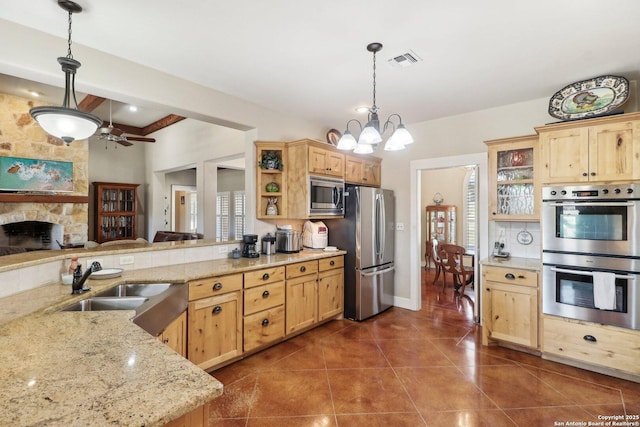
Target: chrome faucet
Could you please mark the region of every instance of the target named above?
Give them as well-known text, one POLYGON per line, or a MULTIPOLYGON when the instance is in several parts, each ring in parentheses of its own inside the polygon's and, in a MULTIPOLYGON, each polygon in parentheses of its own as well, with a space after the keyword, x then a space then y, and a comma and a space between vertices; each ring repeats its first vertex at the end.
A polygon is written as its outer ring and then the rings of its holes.
POLYGON ((82 267, 79 263, 73 273, 72 290, 72 294, 81 294, 85 292, 90 290, 90 288, 84 288, 84 284, 88 278, 93 272, 102 270, 102 266, 99 262, 95 261, 89 266, 83 274, 82 271, 82 267))

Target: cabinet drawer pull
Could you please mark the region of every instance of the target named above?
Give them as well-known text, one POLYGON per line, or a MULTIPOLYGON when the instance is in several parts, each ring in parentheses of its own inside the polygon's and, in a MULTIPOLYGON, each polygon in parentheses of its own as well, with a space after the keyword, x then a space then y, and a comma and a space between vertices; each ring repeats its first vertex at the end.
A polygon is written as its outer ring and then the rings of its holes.
POLYGON ((329 264, 331 265, 329 266, 334 266, 335 265, 335 261, 333 260, 331 260, 329 264))
POLYGON ((263 327, 266 326, 270 325, 269 324, 269 320, 267 319, 263 319, 261 323, 263 327))
POLYGON ((219 306, 215 306, 212 310, 212 314, 217 314, 221 312, 222 311, 222 307, 218 305, 219 306))
POLYGON ((223 288, 223 284, 219 282, 216 282, 213 286, 213 288, 211 288, 215 291, 218 291, 222 289, 223 288))
POLYGON ((161 341, 165 344, 167 344, 169 341, 169 339, 167 338, 165 338, 161 341))
POLYGON ((306 267, 305 266, 301 266, 299 270, 301 271, 299 272, 304 272, 306 271, 306 267))
POLYGON ((595 172, 591 172, 591 176, 595 176, 597 174, 595 172))
POLYGON ((506 275, 505 273, 505 278, 510 280, 514 280, 515 279, 515 275, 511 273, 507 273, 506 275))
POLYGON ((268 273, 264 273, 262 277, 263 280, 268 280, 270 277, 268 273))
POLYGON ((585 172, 581 174, 583 175, 581 176, 585 176, 585 177, 589 175, 585 172))
POLYGON ((492 290, 489 288, 485 288, 487 292, 490 292, 492 290))
POLYGON ((267 290, 266 290, 262 293, 262 297, 265 298, 269 297, 270 295, 269 291, 267 290))
POLYGON ((593 342, 597 342, 596 336, 595 338, 593 335, 586 335, 582 338, 586 341, 593 342))

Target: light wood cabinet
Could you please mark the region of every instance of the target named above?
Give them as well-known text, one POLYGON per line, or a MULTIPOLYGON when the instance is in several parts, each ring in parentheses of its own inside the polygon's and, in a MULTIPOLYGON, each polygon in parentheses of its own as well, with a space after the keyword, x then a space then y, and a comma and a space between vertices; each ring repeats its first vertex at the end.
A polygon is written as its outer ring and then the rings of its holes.
POLYGON ((536 349, 538 348, 538 274, 534 271, 484 265, 482 275, 482 308, 482 339, 483 345, 488 345, 491 341, 496 340, 536 349))
POLYGON ((328 149, 310 145, 308 150, 309 166, 309 173, 315 175, 323 175, 340 178, 344 178, 344 164, 345 158, 344 154, 333 151, 328 149))
POLYGON ((318 281, 318 322, 343 314, 344 308, 344 256, 335 256, 337 257, 325 258, 318 261, 319 266, 318 281))
POLYGON ((539 221, 539 209, 541 201, 541 188, 536 167, 538 156, 539 139, 537 134, 526 136, 487 141, 484 142, 488 146, 489 208, 489 220, 512 221, 539 221))
POLYGON ((287 188, 286 171, 290 168, 284 143, 278 142, 265 142, 255 141, 257 162, 256 177, 256 217, 262 219, 272 219, 287 218, 287 188), (273 152, 277 156, 282 165, 282 170, 276 167, 270 168, 261 166, 263 157, 267 153, 273 152), (274 214, 272 208, 268 210, 270 204, 275 204, 278 214, 274 214))
POLYGON ((234 275, 215 277, 189 282, 188 327, 188 346, 187 355, 189 360, 203 369, 207 369, 238 356, 242 355, 242 294, 238 286, 242 286, 242 275, 234 275))
POLYGON ((185 311, 177 318, 165 328, 165 330, 157 337, 160 341, 171 348, 183 357, 187 357, 187 312, 185 311))
POLYGON ((640 332, 634 330, 557 317, 544 315, 543 320, 543 331, 542 350, 545 355, 553 355, 592 365, 597 365, 618 371, 622 373, 640 374, 640 332))
POLYGON ((247 352, 282 339, 285 335, 285 311, 284 279, 285 267, 276 267, 244 273, 244 307, 243 330, 243 350, 247 352))
POLYGON ((629 114, 564 123, 535 128, 540 137, 541 177, 542 183, 570 183, 624 181, 640 179, 640 113, 629 114))
POLYGON ((169 422, 163 426, 165 427, 208 427, 209 421, 210 403, 206 403, 206 404, 199 407, 177 419, 169 422))
POLYGON ((381 183, 381 159, 373 157, 363 156, 345 155, 345 180, 347 183, 374 187, 380 187, 381 183))
POLYGON ((139 184, 116 183, 104 182, 93 182, 94 190, 94 199, 95 203, 94 210, 94 238, 96 242, 101 243, 114 240, 133 239, 137 239, 137 188, 139 184))
POLYGON ((316 272, 314 274, 287 279, 286 286, 286 334, 290 334, 307 328, 315 324, 318 318, 317 313, 317 288, 318 284, 316 272))

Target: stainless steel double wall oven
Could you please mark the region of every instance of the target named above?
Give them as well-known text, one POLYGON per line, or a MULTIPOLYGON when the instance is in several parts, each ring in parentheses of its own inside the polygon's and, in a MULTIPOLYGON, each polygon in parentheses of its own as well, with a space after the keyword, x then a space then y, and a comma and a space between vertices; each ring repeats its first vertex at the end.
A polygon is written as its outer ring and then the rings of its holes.
POLYGON ((542 195, 543 203, 542 213, 543 283, 543 312, 547 314, 640 330, 640 240, 638 222, 640 218, 640 184, 620 184, 544 187, 542 195), (594 304, 594 272, 609 272, 615 274, 615 308, 611 310, 599 309, 594 304))

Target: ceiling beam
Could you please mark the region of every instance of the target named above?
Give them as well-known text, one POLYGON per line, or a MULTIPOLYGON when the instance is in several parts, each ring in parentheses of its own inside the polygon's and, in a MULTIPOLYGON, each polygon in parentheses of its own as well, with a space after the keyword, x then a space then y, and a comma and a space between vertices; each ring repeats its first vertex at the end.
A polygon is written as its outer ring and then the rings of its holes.
POLYGON ((185 117, 173 114, 164 117, 158 120, 157 121, 146 126, 142 129, 143 133, 140 135, 147 135, 154 132, 169 126, 178 122, 185 119, 185 117))
POLYGON ((146 135, 141 132, 143 132, 143 128, 128 125, 120 123, 116 123, 114 122, 112 127, 122 130, 123 132, 124 133, 136 135, 146 135))
POLYGON ((85 112, 91 112, 101 105, 105 100, 105 98, 92 95, 87 95, 78 105, 78 109, 85 112))

